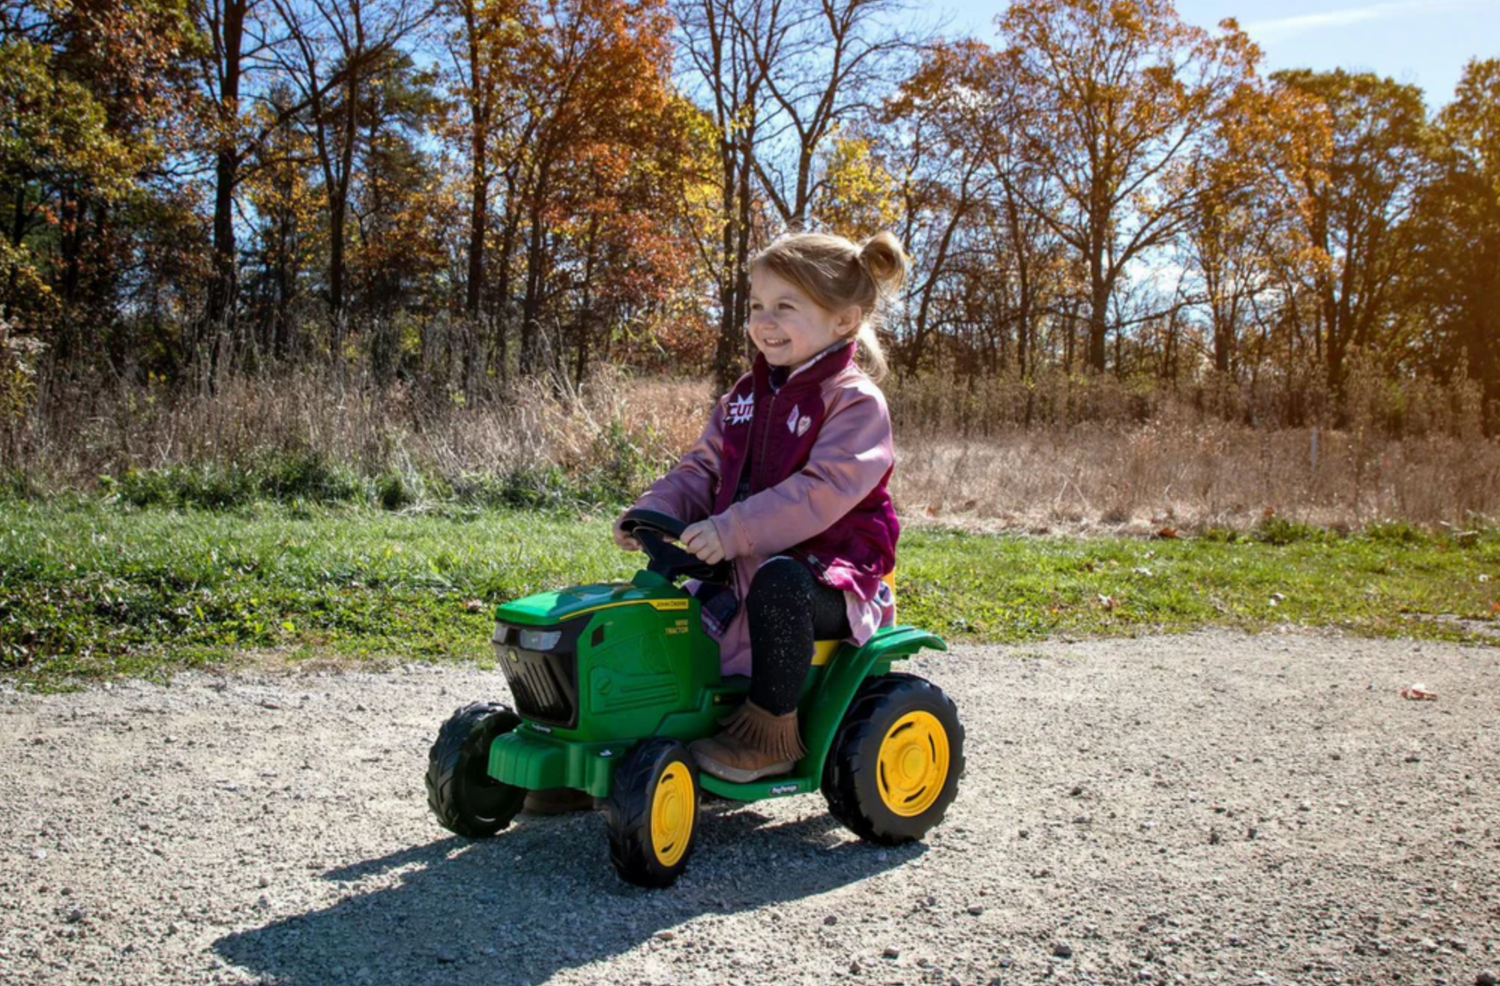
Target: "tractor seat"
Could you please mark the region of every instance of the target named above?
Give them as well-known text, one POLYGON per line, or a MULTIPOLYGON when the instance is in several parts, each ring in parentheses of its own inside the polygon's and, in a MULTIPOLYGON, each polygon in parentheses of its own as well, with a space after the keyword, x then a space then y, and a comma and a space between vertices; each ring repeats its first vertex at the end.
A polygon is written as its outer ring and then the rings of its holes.
MULTIPOLYGON (((815 644, 814 655, 811 664, 815 667, 824 666, 829 663, 841 644, 842 640, 817 640, 815 644)), ((889 625, 895 625, 895 593, 894 570, 882 578, 882 582, 888 587, 891 597, 891 621, 889 625)))

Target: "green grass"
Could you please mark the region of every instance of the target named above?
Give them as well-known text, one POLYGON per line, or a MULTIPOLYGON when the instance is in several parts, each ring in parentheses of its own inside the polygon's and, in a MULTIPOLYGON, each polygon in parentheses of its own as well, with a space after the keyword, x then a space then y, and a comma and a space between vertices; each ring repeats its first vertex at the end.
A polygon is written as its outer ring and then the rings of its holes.
MULTIPOLYGON (((394 514, 367 507, 289 507, 259 502, 238 510, 137 509, 88 501, 12 502, 0 506, 0 671, 24 683, 58 688, 82 678, 163 673, 179 667, 241 661, 246 654, 272 650, 280 661, 332 657, 389 661, 487 658, 492 607, 496 602, 565 584, 630 577, 640 557, 619 553, 609 540, 607 515, 444 508, 439 514, 394 514)), ((900 619, 960 641, 1022 641, 1049 636, 1175 632, 1216 624, 1257 630, 1284 623, 1450 639, 1481 639, 1471 621, 1491 621, 1500 582, 1481 582, 1481 575, 1500 574, 1500 531, 1440 537, 1398 524, 1347 537, 1270 523, 1246 536, 1222 531, 1194 540, 1062 539, 970 535, 939 529, 910 530, 902 539, 898 579, 900 619)))

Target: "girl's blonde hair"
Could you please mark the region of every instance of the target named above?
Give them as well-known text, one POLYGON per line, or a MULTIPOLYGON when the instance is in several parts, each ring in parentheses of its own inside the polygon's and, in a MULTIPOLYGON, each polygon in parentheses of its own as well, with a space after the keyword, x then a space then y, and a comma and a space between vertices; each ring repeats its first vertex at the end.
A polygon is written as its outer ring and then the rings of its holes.
POLYGON ((876 333, 890 304, 894 301, 908 273, 909 261, 897 238, 889 231, 876 234, 857 245, 845 237, 822 233, 790 233, 779 237, 751 259, 750 270, 764 269, 797 286, 821 307, 837 313, 852 305, 859 306, 863 318, 855 336, 864 353, 870 375, 878 381, 888 373, 888 364, 876 333))

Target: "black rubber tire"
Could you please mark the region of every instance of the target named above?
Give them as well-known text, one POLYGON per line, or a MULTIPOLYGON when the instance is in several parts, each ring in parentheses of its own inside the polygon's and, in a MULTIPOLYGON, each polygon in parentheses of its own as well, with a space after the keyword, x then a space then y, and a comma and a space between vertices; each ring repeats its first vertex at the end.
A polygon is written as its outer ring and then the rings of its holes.
POLYGON ((440 824, 454 833, 471 838, 487 838, 504 829, 521 809, 527 792, 524 788, 498 782, 488 775, 489 752, 495 738, 516 728, 522 720, 508 706, 495 703, 474 703, 459 709, 443 724, 429 754, 429 764, 425 779, 429 805, 440 824))
POLYGON ((823 773, 822 790, 832 814, 862 839, 884 845, 898 845, 918 839, 940 822, 957 793, 958 782, 965 768, 963 746, 965 734, 954 704, 941 689, 922 678, 894 673, 866 680, 852 702, 836 734, 823 773), (905 714, 922 710, 934 716, 945 731, 949 749, 948 772, 938 797, 927 809, 914 816, 901 816, 887 807, 879 792, 878 766, 880 745, 889 731, 905 714))
POLYGON ((609 797, 603 802, 612 864, 622 879, 629 883, 646 888, 663 888, 673 884, 685 869, 695 846, 701 817, 702 795, 697 767, 684 744, 669 738, 652 738, 641 742, 621 761, 614 771, 609 797), (664 865, 654 849, 652 838, 651 813, 658 782, 673 762, 685 765, 691 779, 693 802, 693 815, 686 848, 673 866, 664 865))

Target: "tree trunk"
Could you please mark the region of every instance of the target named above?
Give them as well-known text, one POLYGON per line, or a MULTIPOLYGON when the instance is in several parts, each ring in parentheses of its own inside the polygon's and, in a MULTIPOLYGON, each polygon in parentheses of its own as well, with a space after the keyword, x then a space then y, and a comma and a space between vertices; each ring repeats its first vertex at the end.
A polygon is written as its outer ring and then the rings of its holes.
MULTIPOLYGON (((540 328, 539 324, 543 287, 545 259, 545 224, 542 217, 541 198, 533 203, 529 217, 530 230, 527 251, 526 293, 523 300, 519 363, 519 372, 523 375, 532 375, 537 371, 540 353, 540 328)), ((537 188, 545 187, 545 164, 542 178, 537 188)))
POLYGON ((213 231, 213 269, 203 326, 186 354, 190 361, 197 357, 200 345, 206 340, 215 340, 210 349, 209 382, 214 379, 219 349, 217 340, 232 321, 237 301, 237 260, 234 224, 234 196, 239 180, 239 157, 234 126, 239 120, 239 94, 242 71, 242 44, 248 0, 224 0, 222 8, 222 82, 217 109, 219 121, 224 130, 216 152, 213 231))

